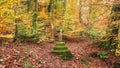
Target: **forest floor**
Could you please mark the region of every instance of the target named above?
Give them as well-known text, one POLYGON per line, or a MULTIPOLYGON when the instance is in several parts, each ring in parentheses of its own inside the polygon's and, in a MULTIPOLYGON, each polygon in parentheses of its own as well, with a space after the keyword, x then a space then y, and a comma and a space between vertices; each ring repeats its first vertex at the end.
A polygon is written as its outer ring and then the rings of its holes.
POLYGON ((98 44, 92 44, 92 41, 91 41, 87 39, 85 40, 83 40, 78 42, 74 42, 66 41, 66 44, 68 48, 72 53, 74 56, 74 58, 72 60, 68 61, 64 61, 62 60, 57 56, 51 53, 52 50, 55 44, 55 42, 53 43, 43 42, 39 44, 27 43, 16 43, 8 42, 10 43, 6 45, 0 44, 0 68, 112 68, 112 64, 117 61, 120 62, 120 59, 116 57, 112 56, 114 55, 109 54, 107 59, 101 59, 97 57, 91 57, 89 56, 90 54, 95 52, 99 52, 103 51, 99 46, 98 48, 98 44), (88 66, 82 63, 81 60, 82 59, 84 59, 88 61, 90 65, 88 66))

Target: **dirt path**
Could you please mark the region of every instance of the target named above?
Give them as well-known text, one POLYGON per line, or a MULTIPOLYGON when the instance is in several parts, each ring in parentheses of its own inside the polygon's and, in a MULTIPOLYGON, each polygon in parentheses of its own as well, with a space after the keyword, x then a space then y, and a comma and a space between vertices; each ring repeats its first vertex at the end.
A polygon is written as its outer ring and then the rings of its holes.
POLYGON ((40 44, 23 43, 19 44, 13 43, 8 44, 10 45, 0 45, 0 68, 6 68, 4 67, 13 68, 26 68, 23 66, 33 66, 33 68, 110 68, 110 66, 106 64, 106 62, 105 61, 98 58, 89 57, 89 55, 90 53, 102 51, 102 49, 98 48, 97 45, 91 45, 91 42, 88 40, 84 41, 78 42, 66 42, 67 47, 68 47, 74 56, 73 60, 69 61, 65 61, 59 60, 61 59, 57 56, 52 54, 51 51, 53 48, 55 44, 56 43, 49 43, 45 42, 40 44), (82 65, 81 59, 85 59, 89 61, 90 62, 90 66, 89 67, 83 64, 82 65))

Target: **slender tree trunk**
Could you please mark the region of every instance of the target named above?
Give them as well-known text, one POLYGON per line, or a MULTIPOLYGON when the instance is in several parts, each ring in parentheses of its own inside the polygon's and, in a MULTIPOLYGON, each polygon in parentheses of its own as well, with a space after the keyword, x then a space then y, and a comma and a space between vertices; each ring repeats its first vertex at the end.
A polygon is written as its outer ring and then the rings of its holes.
POLYGON ((30 10, 30 0, 27 0, 27 12, 31 11, 30 10))
POLYGON ((33 33, 35 31, 36 33, 37 23, 37 2, 38 4, 37 0, 34 0, 34 4, 33 15, 32 25, 33 27, 33 33))
POLYGON ((48 11, 50 19, 50 23, 52 31, 51 34, 51 39, 55 40, 54 39, 55 31, 54 25, 54 21, 55 11, 55 1, 57 0, 50 0, 48 8, 48 11))
POLYGON ((67 0, 64 0, 64 4, 63 2, 64 6, 63 4, 64 7, 63 14, 65 14, 66 8, 67 0))
MULTIPOLYGON (((18 27, 16 19, 14 19, 15 25, 15 32, 13 40, 13 42, 16 42, 18 35, 18 27)), ((12 10, 14 10, 14 14, 16 17, 16 7, 12 10)))
POLYGON ((81 11, 81 6, 82 8, 81 2, 82 4, 81 0, 79 0, 79 22, 82 23, 82 21, 81 14, 82 16, 81 11))
POLYGON ((51 27, 52 31, 51 36, 52 34, 51 38, 54 39, 54 33, 55 35, 54 30, 54 6, 55 8, 54 0, 52 1, 51 10, 51 27))

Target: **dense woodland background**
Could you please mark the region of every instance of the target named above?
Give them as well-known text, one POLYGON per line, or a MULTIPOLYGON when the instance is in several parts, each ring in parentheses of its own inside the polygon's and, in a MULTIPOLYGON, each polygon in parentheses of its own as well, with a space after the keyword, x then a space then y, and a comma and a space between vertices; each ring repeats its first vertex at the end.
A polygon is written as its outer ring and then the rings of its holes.
MULTIPOLYGON (((0 52, 0 68, 51 68, 88 68, 86 67, 95 68, 120 68, 119 55, 120 57, 120 35, 119 31, 120 21, 120 1, 118 0, 0 0, 0 52), (74 56, 73 60, 67 62, 63 62, 55 56, 57 55, 53 55, 49 52, 51 52, 55 44, 57 45, 56 42, 66 42, 67 47, 63 49, 68 48, 74 56), (15 63, 9 63, 10 60, 12 62, 11 58, 14 58, 14 56, 9 57, 9 55, 13 55, 18 51, 20 54, 16 56, 15 55, 17 61, 14 61, 15 63), (56 59, 58 59, 58 63, 57 65, 57 60, 53 63, 51 62, 56 59), (27 56, 30 59, 26 59, 26 55, 26 54, 31 54, 27 56), (88 55, 94 57, 92 58, 88 58, 88 55), (43 57, 42 53, 44 52, 46 53, 43 57), (92 64, 91 60, 96 60, 92 64), (50 60, 48 62, 44 61, 46 60, 50 60), (9 52, 5 51, 6 48, 9 52), (18 63, 16 66, 13 64, 18 63), (102 64, 98 65, 94 63, 102 64), (50 56, 46 59, 47 57, 45 56, 50 56), (83 63, 85 65, 80 65, 83 63), (71 66, 69 67, 69 63, 71 66), (54 57, 51 59, 49 58, 54 57), (39 61, 35 61, 38 60, 39 58, 39 61), (26 50, 29 49, 28 51, 26 50), (83 51, 81 50, 84 49, 83 51), (23 54, 25 55, 20 55, 23 54)), ((64 43, 59 43, 62 44, 64 43)))

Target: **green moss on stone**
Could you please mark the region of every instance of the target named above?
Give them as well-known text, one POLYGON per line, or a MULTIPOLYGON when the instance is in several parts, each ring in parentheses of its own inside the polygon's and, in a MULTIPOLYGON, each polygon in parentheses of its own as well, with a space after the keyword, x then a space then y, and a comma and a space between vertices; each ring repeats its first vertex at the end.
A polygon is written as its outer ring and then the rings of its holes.
POLYGON ((65 46, 58 46, 54 47, 54 50, 65 50, 69 49, 65 46))
POLYGON ((52 52, 52 53, 60 56, 62 60, 69 60, 73 58, 73 56, 70 51, 69 49, 68 51, 68 49, 64 42, 57 42, 52 52))
POLYGON ((57 42, 56 45, 65 45, 65 42, 57 42))

